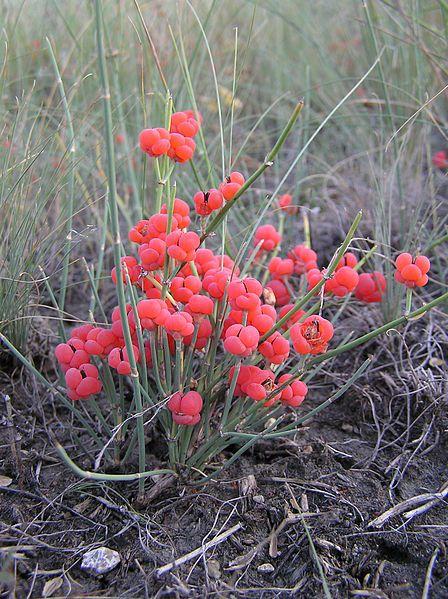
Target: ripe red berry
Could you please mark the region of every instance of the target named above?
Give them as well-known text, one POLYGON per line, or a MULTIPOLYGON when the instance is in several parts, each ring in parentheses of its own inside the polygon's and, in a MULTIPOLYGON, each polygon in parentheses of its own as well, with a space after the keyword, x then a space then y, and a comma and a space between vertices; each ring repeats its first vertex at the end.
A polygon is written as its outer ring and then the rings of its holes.
POLYGON ((160 238, 149 239, 148 243, 141 244, 138 250, 143 269, 147 271, 154 271, 163 268, 165 260, 166 250, 166 242, 160 238))
POLYGON ((203 288, 212 297, 216 299, 222 299, 229 283, 233 276, 233 274, 231 270, 227 268, 212 268, 206 272, 202 282, 203 288))
POLYGON ((167 249, 168 255, 178 262, 188 262, 194 260, 196 250, 200 244, 200 238, 194 231, 184 232, 177 230, 169 234, 166 239, 167 249))
POLYGON ((187 304, 185 309, 190 313, 195 321, 200 321, 206 316, 210 316, 213 312, 214 307, 214 303, 208 296, 202 295, 197 294, 192 296, 189 300, 187 304))
POLYGON ((73 328, 71 333, 71 337, 73 338, 77 338, 85 342, 87 340, 87 336, 90 331, 94 328, 94 325, 90 324, 85 324, 78 327, 73 328))
MULTIPOLYGON (((264 369, 251 365, 242 365, 238 374, 235 389, 234 396, 247 396, 256 401, 261 401, 265 400, 268 394, 275 390, 274 380, 275 376, 271 370, 264 369)), ((229 374, 229 383, 233 378, 236 367, 231 367, 229 374)), ((272 404, 279 396, 275 396, 275 397, 264 405, 267 407, 272 404)))
POLYGON ((108 355, 113 348, 121 346, 122 342, 110 329, 96 327, 90 331, 85 342, 85 350, 91 355, 102 357, 104 357, 108 355))
POLYGON ((202 283, 199 277, 193 275, 189 275, 185 277, 178 276, 173 278, 170 285, 170 292, 171 294, 177 302, 186 303, 192 296, 197 294, 201 291, 202 283))
MULTIPOLYGON (((117 370, 118 374, 123 375, 129 375, 131 372, 131 368, 129 360, 129 355, 127 351, 126 347, 122 348, 116 348, 111 351, 108 357, 108 362, 111 367, 117 370)), ((133 345, 132 349, 136 363, 139 359, 139 352, 138 347, 133 345)))
POLYGON ((290 351, 289 341, 278 332, 275 332, 266 339, 258 348, 259 352, 265 357, 268 362, 275 364, 281 364, 288 358, 290 351))
POLYGON ((164 327, 169 334, 171 334, 174 339, 180 339, 186 336, 192 335, 194 331, 193 319, 191 314, 185 311, 181 311, 169 315, 166 319, 164 323, 164 327))
MULTIPOLYGON (((121 273, 122 279, 124 284, 127 284, 128 276, 131 284, 136 283, 139 279, 142 273, 142 268, 138 263, 135 257, 131 256, 124 256, 121 260, 121 273), (126 269, 127 271, 127 277, 126 274, 126 269)), ((115 266, 111 272, 111 277, 115 285, 117 284, 117 274, 115 266)))
POLYGON ((406 285, 408 288, 421 287, 427 284, 428 280, 428 273, 430 269, 430 260, 425 256, 421 255, 413 259, 412 255, 408 253, 402 253, 396 258, 395 265, 397 269, 395 273, 395 280, 400 283, 406 285))
MULTIPOLYGON (((282 388, 280 399, 282 402, 284 404, 294 408, 299 407, 304 400, 306 395, 308 391, 307 385, 303 382, 299 380, 293 380, 292 382, 283 389, 282 388)), ((284 374, 278 378, 278 385, 280 386, 292 379, 292 375, 288 374, 284 374)))
POLYGON ((293 215, 297 213, 298 211, 298 207, 293 205, 292 202, 292 196, 289 194, 283 194, 278 200, 278 205, 281 210, 289 215, 293 215))
POLYGON ((220 190, 215 189, 211 189, 206 192, 198 192, 194 195, 193 200, 195 207, 196 211, 200 216, 204 217, 210 215, 212 212, 221 208, 223 203, 223 196, 220 190))
POLYGON ((288 257, 293 260, 294 264, 294 272, 299 275, 304 274, 312 269, 317 269, 317 254, 311 249, 304 245, 297 245, 288 253, 288 257))
POLYGON ((144 243, 152 237, 149 236, 150 220, 140 220, 130 231, 128 236, 130 241, 140 244, 144 243))
POLYGON ((333 293, 336 297, 343 297, 355 289, 359 280, 359 275, 354 269, 348 266, 343 266, 335 271, 332 278, 327 281, 325 285, 325 291, 333 293))
MULTIPOLYGON (((175 197, 173 207, 173 215, 176 219, 177 225, 180 229, 184 229, 189 226, 191 221, 190 216, 190 209, 188 204, 184 201, 175 197)), ((167 205, 163 203, 160 213, 163 214, 167 214, 168 212, 167 205)))
POLYGON ((98 369, 93 364, 83 364, 78 368, 71 368, 65 373, 65 378, 68 389, 68 395, 72 400, 85 399, 92 395, 99 393, 103 387, 98 377, 98 369))
POLYGON ((328 344, 334 334, 334 329, 332 323, 316 314, 305 319, 303 322, 295 324, 290 330, 290 336, 295 350, 300 354, 318 354, 323 353, 327 350, 328 344))
POLYGON ((177 162, 182 163, 186 162, 192 158, 196 147, 195 143, 191 137, 186 137, 178 133, 170 133, 169 141, 170 145, 169 149, 167 153, 169 157, 177 162))
POLYGON ((174 422, 180 425, 192 426, 196 424, 200 421, 200 415, 203 405, 203 401, 201 395, 195 391, 190 391, 185 394, 178 392, 171 396, 167 405, 169 410, 171 411, 174 422))
POLYGON ((225 335, 224 346, 225 350, 234 355, 245 357, 250 355, 257 347, 260 336, 257 329, 251 325, 245 326, 236 323, 228 328, 225 335))
POLYGON ((432 157, 432 162, 435 167, 441 169, 448 169, 448 154, 446 151, 442 150, 435 153, 432 157))
MULTIPOLYGON (((299 310, 289 318, 282 326, 283 329, 286 330, 290 329, 294 324, 298 322, 305 313, 303 310, 299 310)), ((280 308, 278 316, 281 320, 294 306, 294 304, 286 304, 280 308)))
POLYGON ((273 225, 268 224, 260 226, 255 232, 254 239, 254 244, 257 245, 261 242, 260 251, 272 251, 279 244, 281 240, 281 236, 278 232, 273 225))
POLYGON ((142 151, 153 157, 157 157, 168 153, 170 146, 170 134, 165 128, 155 128, 151 129, 142 130, 139 136, 140 147, 142 151))
POLYGON ((347 267, 354 268, 358 262, 357 258, 356 257, 353 253, 350 252, 346 252, 339 262, 336 268, 336 271, 342 268, 343 267, 347 267))
POLYGON ((145 299, 147 300, 142 300, 137 303, 137 313, 139 317, 141 326, 144 329, 152 331, 158 326, 163 326, 170 313, 164 301, 160 299, 145 299))
POLYGON ((170 132, 174 133, 178 133, 186 137, 194 137, 198 133, 199 129, 199 123, 190 113, 191 111, 187 112, 177 112, 172 114, 171 119, 170 128, 170 132))
POLYGON ((260 282, 256 279, 252 277, 247 277, 241 280, 234 280, 229 283, 227 291, 231 306, 235 309, 250 311, 256 309, 260 304, 260 298, 263 288, 260 282))
POLYGON ((245 182, 244 176, 240 172, 235 171, 228 176, 225 181, 220 184, 219 188, 225 200, 229 201, 233 199, 245 182))
POLYGON ((355 292, 355 297, 359 300, 367 303, 382 302, 382 297, 386 289, 386 280, 383 274, 377 271, 370 273, 363 273, 359 275, 359 280, 355 292))
POLYGON ((55 356, 64 373, 70 368, 79 368, 82 364, 90 362, 90 355, 85 349, 85 342, 78 338, 72 337, 65 343, 60 343, 55 349, 55 356))
POLYGON ((288 258, 284 259, 277 257, 272 258, 268 265, 269 272, 273 278, 278 279, 289 277, 294 271, 294 261, 288 258))

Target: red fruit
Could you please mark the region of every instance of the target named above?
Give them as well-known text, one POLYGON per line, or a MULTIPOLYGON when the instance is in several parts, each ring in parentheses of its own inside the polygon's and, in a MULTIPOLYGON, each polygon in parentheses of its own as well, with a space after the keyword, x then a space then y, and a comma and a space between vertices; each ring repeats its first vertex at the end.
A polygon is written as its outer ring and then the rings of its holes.
POLYGON ((172 335, 174 339, 180 339, 186 336, 192 335, 194 331, 193 318, 188 312, 184 311, 180 311, 169 315, 164 322, 164 326, 167 332, 172 335))
MULTIPOLYGON (((175 197, 173 207, 173 214, 177 222, 177 226, 181 229, 185 229, 189 226, 191 221, 190 216, 190 209, 188 204, 184 201, 175 197)), ((168 212, 167 205, 163 203, 160 213, 163 214, 167 214, 168 212)))
POLYGON ((273 279, 266 284, 266 287, 272 290, 275 296, 277 306, 283 306, 289 302, 291 297, 289 292, 286 286, 281 280, 277 279, 273 279))
POLYGON ((89 331, 85 345, 85 350, 91 355, 102 357, 102 358, 109 354, 111 350, 122 345, 122 340, 117 337, 112 331, 113 330, 97 327, 89 331))
POLYGON ((165 128, 157 128, 153 129, 146 129, 140 132, 139 139, 140 147, 142 151, 154 157, 160 156, 168 153, 170 146, 170 134, 165 128))
POLYGON ((311 249, 304 245, 298 245, 288 253, 288 257, 293 260, 294 264, 294 272, 299 275, 303 274, 312 269, 317 269, 317 254, 311 249))
POLYGON ((85 342, 78 338, 72 337, 65 343, 59 344, 55 349, 55 356, 62 368, 64 372, 70 368, 79 368, 82 364, 90 362, 90 355, 85 349, 85 342))
POLYGON ((94 328, 94 325, 90 324, 85 324, 80 326, 73 329, 72 328, 71 336, 72 338, 76 338, 85 341, 87 340, 87 336, 90 331, 94 328))
POLYGON ((413 259, 411 254, 407 253, 402 253, 396 258, 395 265, 397 269, 395 273, 395 280, 400 283, 406 285, 408 288, 421 287, 427 284, 428 280, 427 274, 429 271, 431 265, 429 259, 425 256, 421 255, 413 259))
POLYGON ((141 326, 144 329, 152 331, 158 326, 163 326, 166 320, 170 314, 164 301, 160 299, 145 299, 147 300, 142 300, 137 303, 137 313, 139 317, 141 326))
POLYGON ((214 306, 214 302, 208 297, 204 295, 197 295, 192 296, 189 300, 186 306, 186 310, 190 313, 195 321, 201 320, 206 316, 210 316, 213 312, 214 306))
POLYGON ((263 304, 258 308, 254 311, 248 312, 248 323, 255 327, 259 332, 261 336, 271 329, 274 325, 276 321, 277 316, 276 311, 274 307, 267 304, 263 304))
POLYGON ((257 308, 260 304, 260 298, 263 288, 260 282, 256 279, 252 277, 247 277, 242 280, 234 280, 229 283, 227 291, 229 300, 232 308, 236 309, 249 311, 257 308))
MULTIPOLYGON (((117 306, 113 309, 111 317, 112 323, 111 330, 118 338, 123 339, 124 335, 123 326, 121 316, 121 311, 119 306, 117 306)), ((135 333, 135 323, 133 317, 133 310, 131 304, 126 304, 126 310, 127 318, 131 334, 135 333)), ((123 342, 121 346, 125 344, 123 342)))
POLYGON ((225 200, 229 201, 233 199, 245 182, 244 176, 240 173, 235 171, 230 174, 223 183, 220 184, 219 188, 225 200))
POLYGON ((192 296, 197 294, 201 291, 202 283, 198 276, 191 275, 184 277, 178 276, 173 278, 170 285, 170 292, 174 299, 178 302, 186 303, 192 296))
MULTIPOLYGON (((205 318, 203 318, 196 323, 196 327, 198 327, 197 340, 196 338, 195 349, 200 350, 204 349, 206 347, 208 340, 212 334, 213 330, 212 326, 209 320, 205 318)), ((184 336, 183 343, 188 347, 192 342, 194 334, 184 336)))
POLYGON ((184 136, 179 133, 171 133, 169 139, 170 147, 167 153, 169 157, 177 162, 184 163, 192 158, 196 147, 196 145, 192 138, 184 136))
POLYGON ((144 243, 150 239, 149 233, 150 221, 148 220, 140 220, 130 231, 128 236, 131 241, 140 244, 144 243))
POLYGON ((358 262, 357 258, 356 257, 353 253, 350 252, 346 252, 339 262, 336 268, 336 271, 342 268, 343 267, 347 267, 354 268, 358 262))
POLYGON ((327 320, 319 316, 314 315, 305 319, 303 322, 295 324, 290 330, 290 335, 294 348, 298 353, 303 355, 310 354, 318 354, 323 353, 327 350, 328 344, 334 334, 334 329, 332 324, 327 320))
MULTIPOLYGON (((283 330, 287 330, 300 320, 300 318, 306 313, 302 310, 299 310, 289 318, 282 326, 283 330)), ((294 304, 286 304, 280 308, 278 316, 281 320, 294 306, 294 304)))
POLYGON ((196 211, 199 215, 204 217, 221 208, 223 203, 223 196, 221 191, 215 189, 211 189, 206 192, 198 192, 194 195, 193 200, 195 207, 196 211))
POLYGON ((227 268, 219 269, 221 268, 212 268, 206 272, 202 282, 203 288, 210 296, 216 299, 222 299, 230 281, 234 276, 231 270, 227 268))
POLYGON ((260 250, 268 251, 272 251, 279 244, 281 240, 281 236, 273 226, 273 225, 268 224, 260 226, 255 232, 254 239, 254 244, 257 245, 261 242, 260 250))
MULTIPOLYGON (((108 358, 108 362, 111 367, 117 370, 118 374, 125 375, 129 375, 131 372, 131 368, 129 360, 129 355, 127 351, 126 347, 122 348, 116 348, 111 351, 108 358)), ((136 363, 139 359, 139 352, 138 347, 133 345, 132 349, 136 363)))
POLYGON ((359 280, 359 275, 354 269, 348 266, 344 266, 335 271, 332 278, 327 281, 325 285, 325 291, 333 293, 336 297, 343 297, 355 289, 359 280))
POLYGON ((65 377, 66 383, 69 390, 69 397, 74 400, 77 399, 84 399, 101 391, 102 385, 98 377, 98 370, 93 364, 84 364, 77 368, 71 368, 66 372, 65 377))
POLYGON ((323 272, 321 271, 317 268, 313 268, 306 272, 308 287, 309 290, 313 289, 323 278, 323 272))
POLYGON ((199 122, 192 116, 186 112, 177 112, 172 114, 171 119, 170 128, 170 132, 174 133, 178 133, 186 137, 194 137, 198 133, 199 129, 199 122))
POLYGON ((167 251, 170 257, 179 262, 188 262, 194 260, 196 251, 200 244, 200 238, 194 231, 184 232, 177 230, 169 234, 166 239, 167 251))
POLYGON ((228 328, 225 334, 224 349, 234 355, 245 357, 251 354, 256 348, 258 344, 260 336, 258 330, 251 325, 245 326, 236 323, 228 328))
MULTIPOLYGON (((248 365, 242 365, 238 374, 236 384, 234 396, 247 396, 256 401, 262 401, 275 389, 274 380, 275 374, 270 370, 264 370, 256 366, 248 365)), ((229 383, 232 381, 236 367, 231 367, 229 374, 229 383)), ((276 396, 265 405, 268 407, 280 396, 276 396)))
POLYGON ((297 213, 298 211, 298 207, 293 205, 292 204, 292 196, 289 194, 283 194, 278 200, 278 205, 281 210, 285 212, 289 215, 293 215, 297 213))
POLYGON ((382 273, 376 271, 372 273, 363 273, 359 275, 359 280, 355 292, 355 297, 359 300, 367 303, 382 302, 382 296, 386 289, 386 279, 382 273))
MULTIPOLYGON (((304 400, 306 395, 308 391, 307 385, 303 382, 299 380, 294 380, 281 391, 280 399, 285 405, 289 405, 291 407, 299 407, 304 400)), ((281 386, 292 378, 292 375, 288 374, 284 374, 278 378, 278 385, 281 386)))
POLYGON ((447 169, 448 167, 448 154, 447 152, 442 150, 435 153, 432 158, 432 162, 435 167, 441 169, 447 169))
POLYGON ((157 270, 163 268, 165 260, 166 250, 166 242, 158 238, 150 239, 148 243, 143 243, 139 248, 139 256, 144 270, 151 271, 157 270))
MULTIPOLYGON (((127 274, 131 283, 136 283, 139 279, 141 275, 142 271, 141 267, 133 256, 124 256, 121 260, 121 276, 124 284, 127 284, 127 280, 126 271, 127 269, 127 274)), ((111 272, 111 277, 115 285, 117 284, 117 274, 115 266, 111 272)))
POLYGON ((280 364, 288 358, 290 350, 289 341, 278 332, 275 332, 266 339, 258 348, 259 352, 265 357, 268 362, 275 364, 280 364))
POLYGON ((170 229, 168 232, 169 221, 169 217, 167 214, 157 213, 150 217, 149 222, 149 228, 148 233, 151 238, 159 238, 164 240, 166 239, 166 235, 178 229, 178 223, 176 218, 173 214, 171 221, 170 229))
POLYGON ((277 257, 273 257, 269 263, 268 268, 273 278, 279 279, 283 278, 288 277, 294 272, 294 261, 288 258, 284 259, 277 257))
POLYGON ((196 424, 200 421, 200 415, 203 405, 203 401, 201 395, 195 391, 190 391, 184 394, 178 392, 171 396, 167 405, 172 414, 174 422, 178 424, 192 426, 196 424))

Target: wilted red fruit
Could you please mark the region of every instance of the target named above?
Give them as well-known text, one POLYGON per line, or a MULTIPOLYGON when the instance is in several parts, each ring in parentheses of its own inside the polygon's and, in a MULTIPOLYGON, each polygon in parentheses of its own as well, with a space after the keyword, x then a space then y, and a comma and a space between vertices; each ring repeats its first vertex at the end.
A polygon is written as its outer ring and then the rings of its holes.
MULTIPOLYGON (((122 267, 121 273, 122 279, 124 284, 127 284, 128 276, 131 283, 136 283, 139 279, 142 273, 142 268, 138 263, 135 257, 131 256, 125 256, 121 258, 121 263, 122 267), (126 275, 126 268, 127 270, 127 276, 126 275)), ((115 285, 117 284, 117 274, 115 266, 111 272, 111 277, 115 285)))
POLYGON ((188 301, 185 308, 192 316, 195 322, 202 320, 204 317, 209 316, 213 313, 214 306, 214 302, 208 297, 204 295, 195 294, 188 301))
MULTIPOLYGON (((129 375, 131 372, 131 368, 129 360, 129 355, 127 351, 126 347, 122 348, 116 348, 111 351, 108 357, 108 362, 111 367, 117 370, 118 374, 123 375, 129 375)), ((136 363, 139 359, 139 352, 138 347, 133 345, 132 349, 136 363)))
POLYGON ((273 364, 281 364, 288 358, 290 351, 289 341, 278 332, 275 332, 267 338, 264 342, 259 345, 258 349, 261 354, 265 357, 267 361, 273 364))
MULTIPOLYGON (((299 407, 304 400, 306 395, 308 391, 307 385, 303 382, 299 380, 293 380, 290 384, 285 387, 281 392, 280 399, 284 404, 294 408, 299 407)), ((279 377, 278 382, 279 387, 291 379, 293 375, 285 374, 279 377)))
POLYGON ((266 284, 267 288, 271 289, 275 296, 276 301, 276 305, 280 307, 288 303, 289 303, 291 297, 289 292, 284 282, 278 279, 273 279, 266 284))
POLYGON ((297 213, 298 211, 298 207, 293 205, 292 202, 292 196, 289 194, 283 194, 278 200, 278 205, 281 210, 289 215, 293 215, 297 213))
MULTIPOLYGON (((177 225, 180 229, 184 229, 189 226, 191 221, 190 216, 190 210, 189 206, 186 202, 179 198, 175 198, 173 206, 173 215, 177 221, 177 225)), ((166 204, 163 204, 160 211, 161 214, 168 214, 168 209, 166 204)))
POLYGON ((167 251, 168 255, 178 262, 188 262, 194 260, 196 250, 200 244, 200 238, 194 231, 184 232, 177 230, 171 233, 166 237, 167 251))
POLYGON ((181 311, 169 315, 164 322, 164 326, 167 332, 172 335, 174 339, 180 339, 186 336, 193 334, 194 330, 193 320, 192 315, 185 311, 181 311))
POLYGON ((167 404, 168 409, 171 411, 174 422, 180 425, 192 426, 196 424, 200 421, 200 415, 203 405, 203 401, 201 395, 195 391, 190 391, 185 394, 178 392, 171 396, 167 404))
POLYGON ((166 242, 163 240, 158 238, 154 238, 145 243, 141 244, 138 250, 143 269, 147 271, 154 271, 163 268, 165 260, 166 250, 166 242))
POLYGON ((197 294, 201 291, 202 283, 199 277, 193 275, 189 275, 185 277, 177 276, 173 278, 170 284, 170 292, 174 299, 178 302, 186 303, 192 296, 197 294))
POLYGON ((400 283, 406 285, 408 288, 421 287, 427 284, 428 280, 427 272, 428 273, 431 265, 428 258, 424 255, 420 255, 413 259, 412 255, 408 253, 402 253, 396 258, 395 265, 397 269, 395 273, 395 280, 400 283))
POLYGON ((169 139, 170 145, 169 149, 167 153, 169 157, 177 162, 182 163, 186 162, 192 158, 196 147, 194 140, 190 137, 186 137, 178 133, 171 133, 169 139))
MULTIPOLYGON (((250 365, 241 365, 237 378, 234 395, 238 397, 247 396, 256 401, 261 401, 265 400, 268 394, 275 390, 274 380, 275 376, 271 370, 266 369, 262 369, 256 366, 250 365)), ((229 376, 229 383, 232 381, 235 370, 234 366, 230 369, 229 376)), ((275 396, 273 399, 266 403, 266 407, 272 405, 279 396, 275 396)))
POLYGON ((152 237, 149 235, 150 221, 146 219, 139 221, 130 231, 128 237, 130 241, 140 244, 147 242, 152 237))
POLYGON ((228 177, 226 177, 225 181, 220 184, 219 188, 225 200, 229 201, 233 199, 245 182, 244 176, 236 171, 231 173, 228 177))
POLYGON ((355 297, 359 300, 368 303, 382 302, 382 297, 386 289, 386 280, 383 274, 377 271, 371 273, 363 273, 359 275, 359 280, 355 292, 355 297))
POLYGON ((251 325, 245 326, 238 324, 234 324, 228 328, 225 334, 224 347, 225 350, 234 355, 245 357, 250 355, 257 347, 259 341, 260 335, 257 329, 251 325))
POLYGON ((215 189, 211 189, 206 192, 198 192, 194 195, 193 200, 195 207, 196 211, 199 215, 204 217, 210 215, 212 212, 221 208, 223 204, 223 196, 220 190, 215 189))
POLYGON ((145 129, 140 133, 139 138, 140 147, 142 151, 153 157, 157 157, 168 153, 170 146, 170 134, 165 128, 154 128, 150 129, 145 129))
POLYGON ((192 116, 190 112, 180 112, 172 113, 170 127, 170 132, 174 133, 178 133, 186 137, 194 137, 198 133, 199 129, 199 122, 192 116))
POLYGON ((281 236, 278 232, 273 225, 268 224, 260 226, 255 232, 254 239, 254 244, 257 245, 261 242, 260 251, 272 251, 279 244, 281 240, 281 236))
POLYGON ((164 325, 166 320, 170 314, 166 304, 162 299, 147 299, 146 300, 142 300, 137 303, 137 313, 139 317, 141 326, 144 329, 152 331, 158 326, 164 325))
POLYGON ((60 343, 55 349, 55 356, 64 373, 70 368, 79 368, 82 364, 90 362, 90 355, 85 349, 85 342, 78 338, 72 337, 65 343, 60 343))
POLYGON ((261 283, 256 279, 252 277, 247 277, 241 280, 234 280, 229 283, 227 291, 229 300, 232 308, 247 311, 256 309, 261 304, 259 299, 263 290, 261 283))
POLYGON ((334 334, 334 329, 332 323, 316 314, 305 319, 303 322, 295 324, 290 330, 290 335, 294 348, 298 353, 303 355, 310 354, 318 354, 323 353, 327 350, 328 344, 334 334))
POLYGON ((442 150, 435 153, 432 158, 432 162, 435 167, 441 169, 447 169, 448 167, 448 154, 447 152, 442 150))
POLYGON ((288 258, 284 259, 277 257, 272 258, 268 265, 269 272, 270 272, 273 278, 278 279, 289 277, 294 271, 294 261, 288 258))
POLYGON ((295 246, 293 250, 288 253, 288 258, 292 259, 294 263, 294 272, 299 275, 304 274, 312 269, 317 269, 317 254, 313 250, 302 244, 295 246))
POLYGON ((102 385, 99 379, 98 369, 93 364, 83 364, 78 368, 71 368, 65 373, 65 378, 68 389, 68 395, 71 400, 85 399, 92 395, 99 393, 102 389, 102 385))

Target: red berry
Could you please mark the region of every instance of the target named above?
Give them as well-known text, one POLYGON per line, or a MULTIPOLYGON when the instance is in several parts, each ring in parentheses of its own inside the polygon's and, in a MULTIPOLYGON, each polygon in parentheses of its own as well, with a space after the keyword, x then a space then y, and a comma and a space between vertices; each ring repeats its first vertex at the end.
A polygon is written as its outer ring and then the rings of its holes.
MULTIPOLYGON (((173 214, 177 222, 177 226, 181 229, 185 229, 189 226, 191 221, 190 216, 190 209, 188 204, 184 201, 175 197, 173 207, 173 214)), ((160 213, 163 214, 167 214, 168 212, 167 205, 163 203, 160 213)))
POLYGON ((223 196, 221 191, 215 189, 211 189, 206 192, 198 192, 194 195, 193 200, 195 207, 196 211, 200 216, 204 217, 221 208, 223 203, 223 196))
POLYGON ((203 401, 201 395, 195 391, 190 391, 185 394, 178 392, 171 396, 167 405, 172 414, 174 422, 178 424, 192 426, 196 424, 200 421, 200 415, 203 405, 203 401))
POLYGON ((244 176, 240 172, 235 171, 230 174, 223 183, 220 184, 219 188, 225 200, 229 201, 233 199, 245 182, 244 176))
POLYGON ((311 249, 304 245, 298 245, 288 253, 288 258, 292 259, 294 263, 294 272, 299 275, 304 274, 312 269, 317 269, 317 254, 311 249))
POLYGON ((272 225, 268 224, 260 226, 255 232, 254 239, 254 244, 257 245, 261 242, 260 250, 268 251, 272 251, 279 244, 281 240, 281 236, 278 232, 272 225))
POLYGON ((300 354, 317 354, 324 353, 327 349, 328 343, 334 335, 334 329, 332 324, 328 320, 316 315, 307 318, 302 322, 294 325, 290 330, 291 340, 296 351, 300 354))
POLYGON ((156 128, 154 129, 146 129, 141 132, 139 137, 140 147, 142 151, 154 157, 160 156, 168 153, 170 146, 170 134, 166 129, 160 128, 156 128))

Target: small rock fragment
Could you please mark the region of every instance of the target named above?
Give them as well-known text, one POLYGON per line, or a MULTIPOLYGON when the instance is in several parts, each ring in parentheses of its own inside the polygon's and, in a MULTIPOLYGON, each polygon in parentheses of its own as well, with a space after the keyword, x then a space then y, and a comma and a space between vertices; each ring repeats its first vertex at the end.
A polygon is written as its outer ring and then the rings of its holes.
POLYGON ((219 561, 214 559, 211 559, 207 561, 207 566, 209 577, 215 580, 216 580, 220 579, 221 575, 221 567, 219 561))
POLYGON ((354 427, 351 424, 347 423, 343 423, 341 427, 341 428, 344 432, 351 433, 354 431, 354 427))
POLYGON ((102 575, 114 569, 121 561, 120 555, 118 552, 107 547, 100 547, 85 553, 82 560, 81 569, 95 575, 102 575))
POLYGON ((274 570, 275 569, 273 565, 269 563, 266 563, 262 564, 257 567, 257 571, 261 573, 267 574, 268 573, 272 573, 274 570))
POLYGON ((265 499, 263 495, 254 495, 253 497, 253 501, 258 504, 263 504, 265 503, 265 499))

